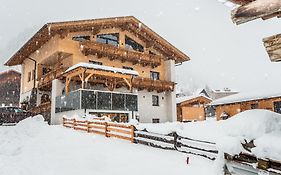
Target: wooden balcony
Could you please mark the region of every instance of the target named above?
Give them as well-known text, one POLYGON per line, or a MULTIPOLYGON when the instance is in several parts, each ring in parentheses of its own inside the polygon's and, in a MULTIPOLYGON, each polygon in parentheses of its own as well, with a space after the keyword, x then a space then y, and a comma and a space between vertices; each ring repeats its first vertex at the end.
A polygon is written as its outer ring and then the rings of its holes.
POLYGON ((161 56, 157 55, 148 54, 134 51, 125 49, 123 48, 112 46, 114 45, 98 43, 94 42, 87 41, 85 42, 81 42, 82 53, 86 55, 96 55, 99 57, 107 57, 111 60, 120 60, 123 62, 128 61, 133 63, 134 64, 140 64, 143 66, 149 66, 153 67, 153 68, 161 65, 161 56))
POLYGON ((51 89, 51 86, 52 80, 56 79, 61 78, 63 74, 66 70, 68 68, 64 67, 60 67, 56 69, 51 71, 44 75, 40 78, 38 80, 38 86, 39 90, 47 91, 51 89))
POLYGON ((132 81, 132 85, 133 87, 138 89, 139 90, 143 90, 145 89, 149 91, 154 91, 154 90, 158 92, 171 91, 173 91, 175 86, 175 84, 174 82, 159 80, 154 80, 147 78, 135 77, 132 81))

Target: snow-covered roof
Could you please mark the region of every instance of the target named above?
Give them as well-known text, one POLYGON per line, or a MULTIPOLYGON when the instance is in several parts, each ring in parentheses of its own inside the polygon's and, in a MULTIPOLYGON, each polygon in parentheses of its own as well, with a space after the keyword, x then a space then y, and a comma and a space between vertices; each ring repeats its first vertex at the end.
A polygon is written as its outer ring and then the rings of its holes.
POLYGON ((179 97, 176 99, 176 103, 178 104, 183 102, 186 101, 194 99, 200 97, 206 98, 210 100, 212 100, 212 99, 208 97, 203 94, 193 94, 195 95, 187 96, 179 97))
POLYGON ((69 72, 77 68, 81 67, 91 69, 101 70, 108 71, 116 73, 126 74, 129 75, 133 75, 138 76, 139 74, 138 72, 134 70, 130 70, 126 69, 118 68, 108 66, 100 65, 89 63, 79 63, 77 64, 76 64, 72 66, 65 71, 65 73, 69 72))
POLYGON ((269 90, 265 91, 261 91, 245 92, 244 92, 232 95, 215 100, 210 104, 213 105, 217 105, 228 104, 242 102, 256 100, 272 98, 277 97, 281 97, 281 91, 273 92, 269 90))

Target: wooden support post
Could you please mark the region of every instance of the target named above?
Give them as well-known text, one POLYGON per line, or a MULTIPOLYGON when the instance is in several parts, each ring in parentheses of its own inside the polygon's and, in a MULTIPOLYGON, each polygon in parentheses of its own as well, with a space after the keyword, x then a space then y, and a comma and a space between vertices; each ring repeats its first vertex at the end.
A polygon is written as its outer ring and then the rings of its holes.
POLYGON ((87 131, 89 134, 90 130, 90 123, 91 122, 87 121, 87 131))
POLYGON ((66 77, 66 80, 65 91, 67 95, 69 92, 69 88, 71 80, 72 77, 66 77))

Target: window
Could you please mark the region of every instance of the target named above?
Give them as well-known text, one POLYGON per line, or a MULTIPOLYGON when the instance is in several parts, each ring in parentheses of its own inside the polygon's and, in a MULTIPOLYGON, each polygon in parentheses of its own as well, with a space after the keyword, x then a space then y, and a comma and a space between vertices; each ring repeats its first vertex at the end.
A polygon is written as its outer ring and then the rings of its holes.
POLYGON ((251 104, 251 109, 258 109, 258 103, 254 103, 256 104, 251 104))
POLYGON ((51 69, 46 67, 43 67, 42 72, 43 75, 45 75, 51 71, 51 69))
POLYGON ((27 82, 30 82, 31 80, 31 72, 28 72, 28 78, 27 82))
POLYGON ((152 95, 152 105, 155 106, 159 106, 159 96, 155 95, 152 95))
POLYGON ((90 41, 90 36, 86 35, 88 36, 76 36, 72 37, 72 40, 81 42, 86 41, 90 41))
POLYGON ((120 45, 119 44, 119 34, 117 33, 112 33, 110 34, 103 34, 97 35, 96 42, 100 43, 109 44, 116 46, 120 45))
POLYGON ((155 53, 149 50, 149 54, 153 55, 157 55, 155 53))
POLYGON ((131 67, 123 66, 123 69, 132 70, 134 69, 131 67))
POLYGON ((129 37, 127 36, 125 36, 125 47, 130 50, 136 50, 134 51, 144 52, 144 47, 129 37))
POLYGON ((150 78, 153 80, 159 80, 160 78, 160 73, 159 72, 151 71, 150 74, 150 78))
POLYGON ((90 60, 89 59, 89 63, 95 64, 98 65, 103 65, 103 63, 101 62, 90 60))
POLYGON ((152 121, 152 123, 160 123, 160 119, 158 118, 153 118, 152 121))

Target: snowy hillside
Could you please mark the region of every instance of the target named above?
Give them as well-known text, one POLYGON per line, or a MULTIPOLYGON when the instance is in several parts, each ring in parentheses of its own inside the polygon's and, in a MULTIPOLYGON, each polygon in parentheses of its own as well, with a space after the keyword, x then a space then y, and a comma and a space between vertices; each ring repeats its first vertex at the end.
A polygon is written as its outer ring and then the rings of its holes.
POLYGON ((194 174, 198 175, 215 174, 210 171, 213 167, 213 162, 203 158, 190 156, 190 164, 186 165, 186 155, 181 153, 157 149, 140 145, 132 144, 128 142, 110 138, 106 138, 98 135, 84 133, 69 129, 64 128, 61 126, 50 126, 44 123, 42 117, 36 116, 37 117, 27 119, 21 122, 15 127, 0 127, 0 175, 7 175, 75 175, 79 174, 88 175, 96 174, 101 175, 113 175, 111 174, 123 175, 130 174, 139 175, 148 174, 146 175, 155 174, 167 175, 174 174, 194 174))

